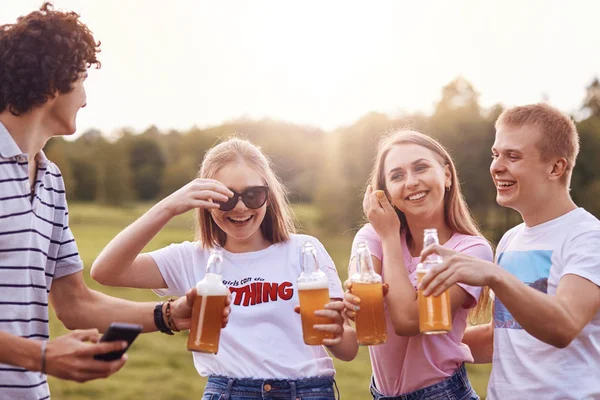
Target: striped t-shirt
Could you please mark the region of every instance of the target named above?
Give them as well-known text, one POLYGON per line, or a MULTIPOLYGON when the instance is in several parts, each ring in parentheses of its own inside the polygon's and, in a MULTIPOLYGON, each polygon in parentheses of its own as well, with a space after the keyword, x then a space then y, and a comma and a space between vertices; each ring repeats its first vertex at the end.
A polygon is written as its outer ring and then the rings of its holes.
MULTIPOLYGON (((42 151, 36 156, 38 166, 35 184, 32 192, 29 184, 27 155, 22 152, 2 123, 0 123, 0 330, 20 337, 38 340, 49 339, 48 318, 48 297, 53 280, 79 271, 83 268, 73 236, 69 228, 64 182, 57 166, 48 160, 42 151)), ((46 399, 50 397, 45 375, 13 366, 0 364, 0 399, 46 399)))

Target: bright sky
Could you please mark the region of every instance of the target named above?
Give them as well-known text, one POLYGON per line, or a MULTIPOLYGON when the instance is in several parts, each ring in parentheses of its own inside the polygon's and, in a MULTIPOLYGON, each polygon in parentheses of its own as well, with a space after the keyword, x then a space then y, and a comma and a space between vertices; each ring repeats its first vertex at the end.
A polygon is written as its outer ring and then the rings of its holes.
MULTIPOLYGON (((526 0, 381 1, 319 0, 290 1, 102 0, 53 0, 57 9, 77 10, 101 43, 101 70, 91 72, 87 82, 88 107, 79 112, 78 132, 94 127, 106 133, 125 126, 140 131, 153 124, 163 130, 210 126, 243 116, 254 118, 267 117, 331 129, 352 123, 371 110, 395 115, 403 111, 431 113, 444 85, 461 74, 481 93, 481 104, 487 107, 499 102, 507 106, 539 101, 547 94, 552 104, 567 112, 576 111, 582 102, 585 88, 600 71, 600 58, 597 17, 600 13, 600 1, 526 0)), ((0 0, 0 24, 9 22, 41 6, 41 0, 0 0)))

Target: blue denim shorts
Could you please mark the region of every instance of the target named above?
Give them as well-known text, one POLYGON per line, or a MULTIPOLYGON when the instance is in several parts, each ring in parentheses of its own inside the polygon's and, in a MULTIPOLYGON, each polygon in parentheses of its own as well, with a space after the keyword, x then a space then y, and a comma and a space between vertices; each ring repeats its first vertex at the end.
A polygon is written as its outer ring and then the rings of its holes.
POLYGON ((408 393, 396 396, 385 396, 376 389, 373 377, 371 381, 370 391, 374 400, 465 400, 479 400, 480 398, 472 388, 468 379, 464 363, 454 374, 443 381, 427 387, 408 393))
POLYGON ((339 393, 333 377, 328 377, 308 378, 295 380, 253 379, 238 379, 219 376, 210 376, 207 383, 202 400, 250 400, 265 399, 288 400, 336 400, 335 393, 339 393))

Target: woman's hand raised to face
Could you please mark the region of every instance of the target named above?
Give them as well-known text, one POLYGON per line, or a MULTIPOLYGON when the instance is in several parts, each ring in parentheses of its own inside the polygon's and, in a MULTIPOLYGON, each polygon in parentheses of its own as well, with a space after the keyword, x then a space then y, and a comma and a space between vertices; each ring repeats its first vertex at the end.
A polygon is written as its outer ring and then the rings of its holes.
POLYGON ((218 209, 219 205, 214 201, 226 201, 233 196, 233 192, 220 182, 212 179, 205 179, 197 178, 192 181, 173 193, 163 200, 163 204, 170 214, 174 216, 184 213, 195 208, 218 209))
POLYGON ((400 231, 401 224, 396 212, 391 203, 390 203, 383 190, 373 190, 372 186, 369 184, 363 200, 363 210, 369 221, 381 239, 382 238, 391 235, 397 235, 400 231))

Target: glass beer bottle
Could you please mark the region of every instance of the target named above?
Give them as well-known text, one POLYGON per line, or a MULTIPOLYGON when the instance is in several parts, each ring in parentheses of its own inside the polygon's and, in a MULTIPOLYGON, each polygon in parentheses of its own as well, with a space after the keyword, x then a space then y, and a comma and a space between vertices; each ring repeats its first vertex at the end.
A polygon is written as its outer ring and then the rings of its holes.
MULTIPOLYGON (((444 334, 450 332, 452 328, 451 303, 449 290, 447 290, 439 296, 435 297, 432 295, 424 296, 421 289, 418 290, 419 322, 420 332, 424 334, 444 334)), ((419 263, 416 270, 418 282, 418 285, 429 269, 442 262, 442 257, 436 254, 431 254, 423 263, 419 263)), ((434 244, 439 244, 437 229, 424 229, 424 248, 434 244)))
POLYGON ((197 294, 193 304, 192 317, 187 346, 188 351, 217 354, 223 316, 223 312, 229 291, 222 281, 221 271, 223 260, 223 255, 221 250, 217 249, 212 249, 208 260, 205 277, 196 284, 197 294))
POLYGON ((356 271, 351 278, 352 285, 351 290, 352 294, 360 298, 360 308, 356 313, 355 320, 357 340, 360 345, 375 345, 387 342, 387 331, 382 288, 382 277, 374 271, 372 261, 371 254, 366 244, 361 242, 357 245, 356 262, 356 271))
POLYGON ((330 302, 328 280, 326 275, 319 267, 314 246, 310 241, 305 241, 302 247, 302 271, 297 280, 297 284, 304 342, 308 345, 323 345, 323 339, 334 337, 332 333, 315 330, 313 326, 317 324, 331 324, 332 322, 330 318, 315 316, 314 313, 317 310, 323 310, 325 305, 330 302))

